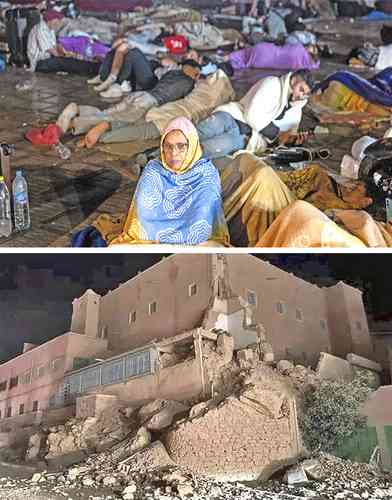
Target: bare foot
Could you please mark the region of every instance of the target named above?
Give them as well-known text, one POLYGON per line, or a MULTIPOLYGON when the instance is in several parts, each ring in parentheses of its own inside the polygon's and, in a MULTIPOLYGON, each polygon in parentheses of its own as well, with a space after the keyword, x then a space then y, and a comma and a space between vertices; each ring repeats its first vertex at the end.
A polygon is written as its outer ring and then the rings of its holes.
POLYGON ((80 142, 79 140, 80 147, 85 147, 89 149, 93 148, 97 143, 102 135, 109 130, 110 126, 108 122, 102 122, 92 128, 80 142))

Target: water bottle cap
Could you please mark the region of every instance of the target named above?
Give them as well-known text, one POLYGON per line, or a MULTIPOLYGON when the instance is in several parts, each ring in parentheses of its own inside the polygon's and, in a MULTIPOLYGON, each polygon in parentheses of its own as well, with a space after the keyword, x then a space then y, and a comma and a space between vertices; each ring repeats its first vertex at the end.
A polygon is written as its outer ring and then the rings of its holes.
POLYGON ((21 170, 17 170, 16 172, 16 176, 21 176, 22 175, 22 171, 21 170))
POLYGON ((0 176, 0 182, 4 182, 4 176, 0 176))

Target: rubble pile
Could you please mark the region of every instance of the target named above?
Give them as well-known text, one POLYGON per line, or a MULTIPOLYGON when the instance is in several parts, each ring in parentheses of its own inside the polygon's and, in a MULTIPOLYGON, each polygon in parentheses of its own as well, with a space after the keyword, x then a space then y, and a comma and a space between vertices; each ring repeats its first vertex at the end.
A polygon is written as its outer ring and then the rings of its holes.
POLYGON ((278 494, 290 493, 296 497, 303 497, 329 499, 347 499, 358 498, 375 500, 392 498, 392 475, 381 472, 378 468, 364 463, 357 463, 342 459, 329 454, 320 453, 315 460, 306 460, 299 465, 307 478, 303 484, 293 484, 285 486, 281 481, 269 481, 268 489, 278 494))
POLYGON ((85 419, 80 419, 74 418, 69 420, 63 425, 59 425, 53 426, 48 429, 47 446, 48 451, 45 458, 51 458, 82 449, 94 451, 108 447, 122 440, 135 429, 135 421, 132 416, 128 417, 118 410, 120 408, 114 407, 104 411, 97 417, 89 417, 85 419))
POLYGON ((276 480, 253 488, 240 483, 224 483, 195 474, 184 468, 169 465, 157 467, 157 462, 142 466, 137 453, 130 461, 130 470, 119 472, 117 463, 108 459, 108 452, 92 456, 85 462, 62 473, 37 473, 29 480, 13 480, 4 478, 0 480, 0 498, 18 498, 17 494, 38 495, 32 498, 81 498, 94 500, 107 499, 141 500, 146 499, 171 500, 188 498, 189 500, 214 499, 282 500, 309 499, 348 499, 359 498, 371 500, 390 499, 392 495, 391 478, 365 464, 356 464, 328 455, 321 455, 315 459, 318 464, 316 476, 322 478, 318 480, 313 479, 299 485, 288 485, 276 480), (51 492, 51 497, 44 496, 46 492, 51 492), (94 488, 93 495, 90 488, 94 488))

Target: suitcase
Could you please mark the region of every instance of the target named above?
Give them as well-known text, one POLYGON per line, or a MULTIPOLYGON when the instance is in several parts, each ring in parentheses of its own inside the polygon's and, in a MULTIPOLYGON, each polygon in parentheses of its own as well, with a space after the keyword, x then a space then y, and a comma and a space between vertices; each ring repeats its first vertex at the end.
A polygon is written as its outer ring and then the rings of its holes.
POLYGON ((32 7, 33 8, 16 8, 7 10, 5 15, 6 23, 6 36, 10 54, 10 64, 14 64, 18 66, 23 66, 24 64, 28 64, 27 49, 27 42, 29 33, 34 26, 40 22, 41 18, 40 13, 36 8, 32 7))

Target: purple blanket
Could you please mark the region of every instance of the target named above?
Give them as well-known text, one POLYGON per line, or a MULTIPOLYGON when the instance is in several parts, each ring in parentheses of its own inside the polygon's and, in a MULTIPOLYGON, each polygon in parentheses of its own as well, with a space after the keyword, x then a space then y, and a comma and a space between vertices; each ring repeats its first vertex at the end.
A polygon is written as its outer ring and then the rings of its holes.
POLYGON ((98 41, 92 41, 89 37, 83 36, 72 36, 70 37, 59 37, 58 41, 62 46, 66 52, 73 54, 75 58, 76 58, 88 61, 103 61, 108 53, 111 49, 102 43, 98 41))
POLYGON ((320 65, 319 61, 315 62, 302 44, 288 44, 283 46, 279 46, 272 43, 262 42, 254 46, 237 51, 230 54, 230 62, 235 70, 240 70, 252 68, 259 68, 282 69, 292 70, 305 69, 318 69, 320 65))

